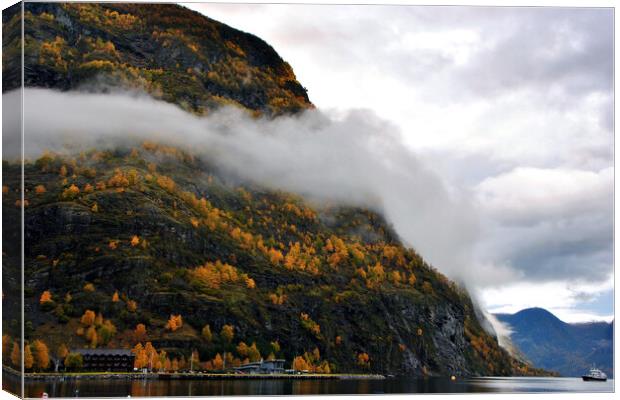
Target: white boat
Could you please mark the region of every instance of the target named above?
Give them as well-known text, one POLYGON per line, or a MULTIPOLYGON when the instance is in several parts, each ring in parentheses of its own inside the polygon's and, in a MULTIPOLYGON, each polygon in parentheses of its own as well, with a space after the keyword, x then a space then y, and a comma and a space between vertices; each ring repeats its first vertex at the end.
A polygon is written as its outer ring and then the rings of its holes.
POLYGON ((599 369, 593 367, 589 370, 588 374, 582 376, 583 381, 605 381, 607 380, 607 376, 604 372, 599 369))

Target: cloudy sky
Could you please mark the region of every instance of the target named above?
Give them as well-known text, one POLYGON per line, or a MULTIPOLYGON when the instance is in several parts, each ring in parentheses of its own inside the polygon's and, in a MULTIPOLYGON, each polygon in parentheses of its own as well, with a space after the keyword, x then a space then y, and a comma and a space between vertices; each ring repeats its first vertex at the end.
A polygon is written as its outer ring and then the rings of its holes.
POLYGON ((405 144, 455 192, 465 193, 477 208, 480 230, 471 267, 481 301, 491 312, 513 312, 535 305, 549 309, 566 322, 613 318, 613 16, 612 9, 383 6, 190 4, 185 5, 241 30, 252 33, 266 40, 292 65, 300 82, 307 88, 311 101, 322 110, 368 109, 399 127, 405 144))

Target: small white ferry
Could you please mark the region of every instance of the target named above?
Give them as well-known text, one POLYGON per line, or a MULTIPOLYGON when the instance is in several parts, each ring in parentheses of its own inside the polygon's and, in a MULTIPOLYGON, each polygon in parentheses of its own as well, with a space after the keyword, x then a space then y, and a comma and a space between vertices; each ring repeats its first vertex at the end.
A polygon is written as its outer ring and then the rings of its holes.
POLYGON ((607 380, 607 376, 604 372, 599 369, 593 367, 589 370, 588 374, 582 376, 583 381, 605 381, 607 380))

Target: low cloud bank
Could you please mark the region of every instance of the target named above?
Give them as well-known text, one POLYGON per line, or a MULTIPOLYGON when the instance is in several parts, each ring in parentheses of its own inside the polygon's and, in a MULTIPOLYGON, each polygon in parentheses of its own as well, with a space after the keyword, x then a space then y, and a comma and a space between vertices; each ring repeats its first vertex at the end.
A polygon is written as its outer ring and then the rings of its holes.
MULTIPOLYGON (((269 119, 253 119, 238 109, 222 109, 206 117, 199 117, 186 112, 174 105, 135 94, 94 94, 74 92, 60 92, 44 89, 26 89, 24 93, 25 115, 25 157, 35 158, 45 149, 59 152, 74 151, 95 147, 108 148, 147 139, 178 146, 203 156, 224 170, 270 188, 294 192, 314 200, 368 207, 383 213, 406 244, 414 247, 427 261, 452 278, 471 285, 471 251, 475 242, 478 228, 474 209, 464 196, 449 188, 403 144, 397 128, 366 110, 356 110, 338 114, 313 110, 298 115, 269 119)), ((18 96, 17 92, 5 97, 18 96)))

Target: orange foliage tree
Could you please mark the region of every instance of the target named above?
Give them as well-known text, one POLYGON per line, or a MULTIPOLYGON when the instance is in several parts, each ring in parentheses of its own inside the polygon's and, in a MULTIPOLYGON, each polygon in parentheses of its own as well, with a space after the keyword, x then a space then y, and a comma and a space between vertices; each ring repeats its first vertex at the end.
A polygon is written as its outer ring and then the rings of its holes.
POLYGON ((180 315, 170 315, 170 317, 166 325, 166 329, 168 329, 172 331, 173 332, 182 327, 183 325, 182 316, 180 315))
POLYGON ((52 295, 50 291, 47 290, 43 292, 40 297, 40 304, 42 305, 44 304, 53 302, 52 297, 52 295))
POLYGON ((142 342, 146 336, 147 331, 145 325, 140 323, 136 325, 136 327, 134 331, 134 337, 137 342, 142 342))
POLYGON ((31 346, 34 351, 34 366, 39 370, 44 370, 48 368, 50 363, 49 351, 47 345, 43 341, 39 340, 34 340, 31 346))
POLYGON ((96 315, 94 311, 90 310, 86 310, 82 316, 80 321, 83 325, 87 326, 91 326, 95 323, 96 315))

